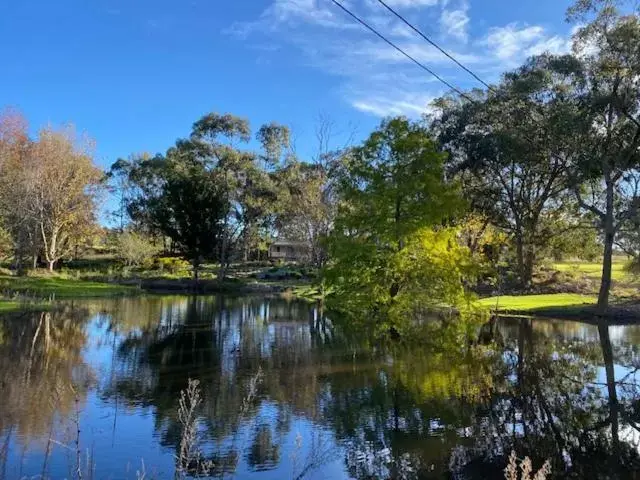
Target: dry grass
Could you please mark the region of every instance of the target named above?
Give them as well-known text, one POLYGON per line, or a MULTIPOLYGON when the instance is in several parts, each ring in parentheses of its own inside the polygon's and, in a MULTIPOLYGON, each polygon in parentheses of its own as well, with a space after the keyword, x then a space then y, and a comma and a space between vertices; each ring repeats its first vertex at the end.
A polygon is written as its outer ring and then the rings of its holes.
POLYGON ((505 480, 545 480, 551 473, 551 468, 550 463, 547 459, 539 471, 534 474, 532 463, 529 457, 525 457, 524 459, 519 461, 514 450, 512 451, 509 457, 509 462, 504 471, 505 480))

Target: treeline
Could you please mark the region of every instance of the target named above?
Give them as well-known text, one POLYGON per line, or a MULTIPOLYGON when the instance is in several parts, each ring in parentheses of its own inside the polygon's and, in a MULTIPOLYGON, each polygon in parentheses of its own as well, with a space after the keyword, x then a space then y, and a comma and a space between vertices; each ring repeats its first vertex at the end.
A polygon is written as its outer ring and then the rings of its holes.
MULTIPOLYGON (((196 281, 201 264, 214 261, 219 264, 218 279, 224 280, 231 262, 265 259, 267 242, 276 235, 305 242, 309 247, 309 262, 321 268, 327 258, 320 241, 329 234, 332 204, 329 186, 329 166, 341 153, 328 151, 326 138, 320 142, 319 152, 314 162, 302 162, 295 154, 291 145, 289 128, 273 123, 262 126, 254 136, 261 146, 258 152, 245 147, 253 137, 248 120, 228 114, 222 115, 211 113, 194 122, 190 137, 178 140, 164 155, 140 155, 118 160, 111 168, 109 175, 117 189, 120 207, 116 215, 122 227, 168 240, 171 249, 177 251, 191 262, 196 281)), ((326 123, 319 129, 328 134, 326 123)))
POLYGON ((205 259, 213 258, 221 263, 221 278, 231 259, 251 259, 262 239, 275 235, 309 242, 315 264, 324 268, 324 279, 342 306, 351 305, 360 312, 396 310, 404 315, 424 304, 455 303, 478 272, 478 261, 495 265, 501 260, 514 265, 513 275, 523 290, 531 287, 535 268, 543 258, 569 253, 604 259, 598 306, 602 312, 608 307, 613 252, 617 249, 637 258, 640 248, 638 240, 640 165, 640 25, 637 13, 621 14, 611 2, 578 2, 568 13, 568 18, 582 25, 574 36, 572 55, 536 55, 489 88, 444 97, 434 102, 434 112, 415 123, 401 118, 386 120, 362 145, 338 150, 316 162, 299 160, 288 144, 289 130, 275 123, 261 128, 257 135, 263 149, 257 153, 237 147, 251 137, 247 122, 235 117, 211 114, 195 122, 190 138, 181 140, 164 155, 118 163, 113 169, 129 187, 122 201, 135 225, 169 236, 194 265, 195 272, 205 259))
POLYGON ((519 279, 524 287, 531 285, 533 268, 558 235, 569 230, 595 228, 602 243, 603 272, 598 301, 600 311, 607 309, 611 280, 612 255, 616 247, 634 257, 638 256, 640 160, 640 24, 637 11, 624 15, 617 11, 614 2, 590 0, 578 2, 567 11, 567 18, 582 25, 573 38, 573 53, 566 55, 542 55, 531 58, 521 67, 504 75, 503 80, 489 90, 469 92, 465 98, 449 97, 438 100, 440 115, 431 123, 443 146, 449 152, 448 169, 459 180, 472 208, 486 216, 493 225, 507 233, 513 242, 519 279))
POLYGON ((29 137, 26 120, 17 112, 7 110, 0 117, 0 252, 5 259, 12 259, 15 268, 19 271, 37 267, 39 262, 44 262, 51 271, 60 259, 66 258, 97 231, 96 215, 97 204, 104 187, 104 173, 94 165, 92 154, 92 141, 77 135, 72 127, 57 129, 49 127, 41 129, 36 138, 29 137))
MULTIPOLYGON (((247 120, 231 115, 209 114, 194 122, 189 137, 178 140, 164 155, 136 155, 115 162, 106 177, 120 207, 116 213, 121 229, 139 236, 160 238, 192 264, 195 278, 204 262, 219 263, 218 279, 224 279, 231 262, 263 258, 267 243, 276 237, 305 242, 309 248, 309 262, 321 269, 324 284, 341 309, 405 319, 429 305, 459 304, 478 277, 505 264, 514 267, 502 273, 525 290, 532 286, 534 271, 542 259, 566 255, 602 258, 603 273, 598 302, 601 313, 608 307, 613 251, 622 251, 637 259, 640 254, 640 24, 637 12, 621 14, 611 2, 580 1, 567 12, 569 19, 582 25, 574 36, 573 54, 534 56, 488 89, 441 97, 421 120, 387 119, 361 145, 330 149, 326 125, 319 129, 319 154, 314 158, 299 158, 291 144, 289 128, 276 123, 264 125, 253 135, 247 120), (248 148, 253 137, 261 147, 248 148)), ((51 268, 94 223, 96 196, 104 181, 87 151, 68 131, 43 130, 35 140, 27 137, 25 127, 5 116, 0 135, 2 222, 19 264, 42 255, 51 268)))

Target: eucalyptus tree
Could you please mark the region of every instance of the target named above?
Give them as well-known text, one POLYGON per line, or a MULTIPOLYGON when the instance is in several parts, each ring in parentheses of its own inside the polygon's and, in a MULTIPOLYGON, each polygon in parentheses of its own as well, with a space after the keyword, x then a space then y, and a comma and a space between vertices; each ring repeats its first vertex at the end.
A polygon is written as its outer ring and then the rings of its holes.
POLYGON ((595 12, 595 17, 577 32, 574 42, 574 52, 580 65, 573 73, 572 92, 582 120, 570 128, 580 147, 575 153, 573 164, 573 192, 580 206, 595 217, 604 242, 602 276, 598 299, 598 311, 602 315, 608 307, 611 284, 612 258, 615 244, 621 231, 638 220, 640 201, 640 48, 640 20, 637 12, 623 16, 612 1, 582 0, 569 9, 568 19, 584 22, 595 12))
POLYGON ((550 221, 555 216, 566 217, 567 183, 570 159, 566 154, 566 145, 570 134, 566 127, 575 119, 575 109, 569 108, 565 100, 567 85, 571 79, 570 72, 548 67, 572 62, 567 58, 559 58, 543 55, 532 59, 515 71, 505 74, 500 84, 485 92, 475 91, 466 99, 444 98, 437 102, 440 112, 432 124, 449 155, 448 170, 462 182, 465 195, 473 209, 487 216, 493 224, 508 233, 515 243, 517 272, 521 285, 526 288, 531 286, 534 266, 551 238, 550 221))
POLYGON ((155 170, 158 177, 154 182, 158 187, 154 192, 144 197, 139 205, 146 213, 154 228, 170 238, 175 246, 192 264, 194 278, 197 282, 201 264, 207 259, 214 257, 220 250, 225 234, 224 224, 229 208, 228 198, 215 173, 200 160, 198 147, 188 140, 179 140, 174 147, 170 148, 162 159, 156 159, 155 170))

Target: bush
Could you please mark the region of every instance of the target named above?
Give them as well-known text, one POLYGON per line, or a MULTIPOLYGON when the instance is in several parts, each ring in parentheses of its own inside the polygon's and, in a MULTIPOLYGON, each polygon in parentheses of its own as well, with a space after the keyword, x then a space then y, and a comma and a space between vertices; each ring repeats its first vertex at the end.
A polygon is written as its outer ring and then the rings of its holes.
POLYGON ((159 249, 155 246, 145 237, 139 234, 132 232, 126 232, 119 236, 117 241, 118 247, 117 255, 119 259, 123 261, 126 266, 134 266, 138 267, 146 264, 150 264, 153 257, 159 249))
POLYGON ((179 257, 157 257, 154 262, 154 267, 163 272, 166 272, 172 274, 176 274, 182 272, 188 271, 191 267, 189 262, 179 257))
POLYGON ((636 257, 631 260, 625 264, 624 269, 625 271, 634 276, 640 276, 640 257, 636 257))

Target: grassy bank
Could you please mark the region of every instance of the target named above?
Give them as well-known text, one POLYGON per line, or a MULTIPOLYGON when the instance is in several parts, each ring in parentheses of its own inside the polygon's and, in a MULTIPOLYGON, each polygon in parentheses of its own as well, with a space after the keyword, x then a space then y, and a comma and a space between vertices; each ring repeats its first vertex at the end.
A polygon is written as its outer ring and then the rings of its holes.
POLYGON ((273 272, 274 268, 264 269, 246 268, 242 270, 236 268, 225 281, 218 281, 215 277, 203 278, 196 284, 190 275, 178 275, 172 274, 151 276, 121 276, 107 275, 101 276, 94 271, 84 272, 80 270, 51 273, 39 271, 26 276, 16 276, 7 273, 0 275, 0 312, 28 309, 30 305, 40 304, 45 305, 53 300, 72 298, 90 298, 134 295, 142 292, 164 294, 191 294, 195 292, 203 294, 282 294, 295 298, 315 300, 319 297, 319 292, 311 284, 311 279, 300 276, 297 271, 283 273, 283 269, 275 269, 277 276, 259 278, 261 272, 273 272))
POLYGON ((550 308, 573 307, 577 306, 592 305, 596 303, 597 299, 595 296, 582 295, 578 294, 542 294, 540 295, 526 295, 518 296, 512 295, 508 296, 492 297, 482 299, 477 302, 479 306, 502 312, 507 312, 511 313, 516 312, 533 312, 550 308))
POLYGON ((114 284, 47 276, 22 277, 3 275, 0 278, 0 290, 10 298, 16 296, 45 299, 56 298, 87 297, 98 297, 134 294, 139 290, 133 287, 114 284))
MULTIPOLYGON (((568 273, 594 279, 600 281, 602 270, 602 264, 598 262, 591 263, 587 262, 561 262, 553 264, 553 270, 564 273, 568 273)), ((624 259, 616 259, 612 266, 612 280, 617 281, 633 281, 634 279, 632 275, 627 272, 625 268, 626 262, 624 259)))
MULTIPOLYGON (((477 301, 478 306, 502 314, 542 315, 555 317, 588 320, 594 316, 602 268, 601 264, 596 262, 560 262, 540 271, 534 278, 533 292, 520 295, 514 294, 483 298, 477 301)), ((626 271, 626 259, 619 258, 614 261, 612 269, 612 285, 609 316, 613 321, 640 322, 640 279, 626 271)))

